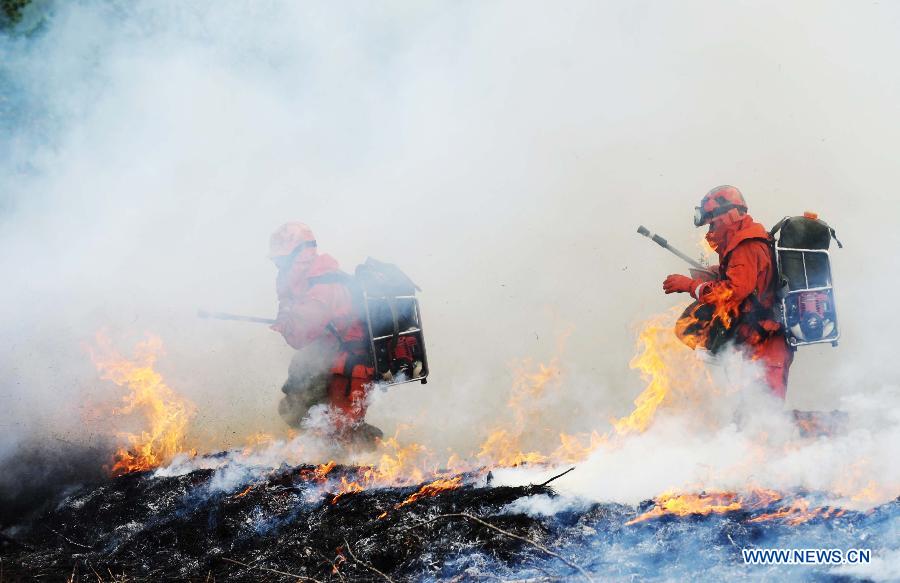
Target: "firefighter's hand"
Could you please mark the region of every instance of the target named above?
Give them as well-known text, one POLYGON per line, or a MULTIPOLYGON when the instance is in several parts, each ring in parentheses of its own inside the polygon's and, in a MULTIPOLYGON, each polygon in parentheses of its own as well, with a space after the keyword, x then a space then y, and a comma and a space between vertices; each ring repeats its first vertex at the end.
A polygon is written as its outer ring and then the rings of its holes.
POLYGON ((292 327, 292 315, 290 311, 290 307, 286 305, 281 305, 280 307, 274 323, 269 328, 283 335, 286 339, 290 334, 292 327))
POLYGON ((688 293, 692 290, 694 283, 690 277, 678 274, 671 274, 663 281, 663 289, 666 294, 677 293, 688 293))

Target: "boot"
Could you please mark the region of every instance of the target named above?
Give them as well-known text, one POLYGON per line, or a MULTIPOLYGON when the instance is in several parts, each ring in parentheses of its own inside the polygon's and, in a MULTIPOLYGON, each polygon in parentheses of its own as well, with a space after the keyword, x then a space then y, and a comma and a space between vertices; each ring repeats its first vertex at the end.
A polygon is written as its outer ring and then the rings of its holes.
POLYGON ((378 428, 365 422, 361 422, 347 429, 345 435, 345 440, 350 448, 361 452, 374 451, 377 445, 377 441, 383 437, 383 432, 378 428))

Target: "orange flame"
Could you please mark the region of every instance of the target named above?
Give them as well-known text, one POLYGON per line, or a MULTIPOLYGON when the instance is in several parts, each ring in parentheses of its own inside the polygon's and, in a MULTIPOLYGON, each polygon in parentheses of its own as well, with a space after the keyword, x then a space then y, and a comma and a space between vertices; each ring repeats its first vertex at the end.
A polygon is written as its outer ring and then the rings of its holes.
POLYGON ((251 491, 252 491, 255 486, 256 485, 251 484, 239 493, 231 497, 234 499, 238 499, 241 498, 245 496, 251 491))
POLYGON ((726 328, 730 327, 733 319, 738 315, 740 304, 734 297, 734 289, 729 285, 712 285, 709 292, 702 297, 703 302, 714 306, 713 317, 719 319, 726 328))
POLYGON ((137 345, 133 359, 124 358, 113 349, 109 340, 101 334, 97 334, 97 350, 92 350, 92 358, 103 379, 111 381, 121 387, 127 387, 130 392, 123 396, 124 407, 113 410, 115 414, 127 416, 140 411, 148 427, 139 433, 122 432, 118 435, 127 441, 127 446, 120 447, 115 454, 111 473, 115 475, 152 469, 168 461, 181 451, 189 420, 196 412, 193 404, 173 391, 154 368, 159 354, 162 350, 162 342, 158 337, 152 336, 137 345))
POLYGON ((628 365, 640 371, 642 378, 649 384, 634 401, 635 409, 627 416, 613 421, 614 432, 618 435, 644 432, 652 423, 659 408, 664 404, 682 408, 693 408, 717 392, 703 364, 672 332, 673 321, 681 309, 676 307, 671 311, 651 319, 644 323, 637 340, 639 352, 628 365))
POLYGON ((774 512, 761 515, 753 518, 747 521, 753 523, 771 520, 780 520, 792 526, 802 524, 818 517, 823 518, 836 518, 844 514, 845 510, 828 506, 810 508, 810 502, 804 499, 797 499, 788 506, 780 508, 774 512))
POLYGON ((346 477, 341 477, 341 483, 339 492, 332 498, 331 503, 333 505, 337 503, 341 498, 349 494, 353 494, 364 490, 364 487, 357 482, 353 481, 349 481, 346 477))
POLYGON ((541 463, 546 462, 548 457, 537 451, 525 452, 520 451, 520 434, 511 433, 505 429, 495 429, 483 442, 476 457, 486 459, 490 465, 513 467, 528 463, 541 463))
POLYGON ((694 514, 703 515, 714 513, 724 513, 741 509, 742 505, 738 498, 737 494, 730 492, 714 492, 698 494, 677 494, 673 492, 665 492, 656 498, 654 508, 628 521, 625 525, 629 525, 665 515, 685 516, 694 514))
POLYGON ((304 468, 299 471, 300 478, 307 481, 312 481, 321 483, 325 481, 329 473, 336 467, 336 463, 332 459, 329 462, 316 466, 312 469, 308 468, 304 468))
POLYGON ((395 507, 398 508, 411 504, 420 499, 426 497, 433 497, 445 491, 457 489, 461 486, 461 477, 457 476, 450 479, 439 479, 424 485, 416 492, 400 503, 395 507))
MULTIPOLYGON (((430 483, 424 485, 416 492, 395 506, 394 509, 398 509, 402 507, 413 503, 422 498, 436 496, 444 492, 460 488, 462 478, 459 476, 448 479, 440 478, 430 483)), ((384 512, 376 518, 383 519, 388 515, 388 512, 384 512)))
POLYGON ((384 484, 402 481, 409 483, 418 483, 425 479, 425 470, 421 465, 428 456, 427 448, 417 443, 401 445, 399 439, 399 428, 398 433, 392 437, 381 440, 378 447, 381 451, 377 465, 365 472, 363 478, 368 483, 380 483, 384 484))
POLYGON ((608 436, 599 434, 596 430, 586 437, 589 442, 585 443, 582 440, 582 436, 560 433, 559 438, 561 443, 551 456, 551 459, 569 463, 576 463, 584 460, 600 446, 608 442, 608 436))
MULTIPOLYGON (((548 461, 548 457, 537 450, 527 451, 523 444, 523 438, 533 432, 533 427, 540 421, 542 412, 538 404, 549 390, 559 390, 562 376, 558 357, 554 357, 549 364, 538 363, 535 371, 530 360, 523 360, 516 370, 510 394, 507 404, 513 415, 513 419, 503 425, 496 427, 483 441, 476 456, 487 465, 516 466, 526 463, 542 463, 548 461)), ((565 339, 565 334, 560 342, 565 339)))
POLYGON ((628 521, 625 525, 629 525, 666 515, 678 516, 720 514, 743 509, 756 509, 765 508, 781 499, 782 495, 777 491, 765 489, 755 489, 743 495, 734 492, 720 491, 703 492, 699 494, 689 493, 676 493, 672 491, 667 491, 655 498, 655 506, 650 510, 628 521))

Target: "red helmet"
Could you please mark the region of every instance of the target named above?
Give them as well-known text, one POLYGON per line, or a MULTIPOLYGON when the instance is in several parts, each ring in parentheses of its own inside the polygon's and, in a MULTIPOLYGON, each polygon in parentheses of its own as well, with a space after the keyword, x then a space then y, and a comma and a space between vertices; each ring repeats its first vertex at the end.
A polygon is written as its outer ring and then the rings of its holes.
POLYGON ((297 222, 291 222, 283 225, 276 230, 270 237, 270 250, 269 257, 273 259, 291 255, 305 248, 315 248, 317 244, 313 233, 307 225, 297 222))
POLYGON ((736 209, 738 215, 743 214, 747 212, 747 205, 741 192, 735 187, 727 185, 723 185, 712 189, 704 196, 699 207, 695 207, 694 225, 698 227, 708 224, 714 218, 728 213, 734 209, 736 209))

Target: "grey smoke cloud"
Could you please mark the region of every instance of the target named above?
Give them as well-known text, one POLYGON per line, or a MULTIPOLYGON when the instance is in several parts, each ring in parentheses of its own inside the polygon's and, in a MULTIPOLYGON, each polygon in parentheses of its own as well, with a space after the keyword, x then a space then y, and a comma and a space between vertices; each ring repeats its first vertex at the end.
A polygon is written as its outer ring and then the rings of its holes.
POLYGON ((628 368, 636 322, 677 302, 659 291, 662 278, 684 266, 633 233, 641 222, 694 254, 699 237, 689 221, 697 199, 714 184, 732 183, 744 190, 756 218, 769 225, 782 216, 812 209, 835 226, 847 247, 832 256, 844 339, 840 347, 801 350, 793 366, 788 405, 830 410, 848 393, 869 393, 898 382, 894 345, 897 230, 891 225, 899 204, 889 192, 899 173, 891 154, 900 134, 895 105, 900 76, 887 62, 900 46, 891 24, 899 14, 894 5, 809 2, 753 4, 628 2, 567 4, 491 3, 342 5, 272 1, 250 3, 84 2, 58 4, 44 32, 33 39, 0 38, 0 89, 5 115, 0 180, 0 270, 8 283, 0 288, 0 426, 12 444, 25 434, 82 436, 81 408, 116 392, 100 382, 83 346, 102 327, 127 350, 148 331, 160 335, 168 348, 159 365, 169 384, 198 404, 197 437, 219 447, 237 444, 250 432, 283 430, 275 409, 292 351, 266 327, 196 320, 198 306, 266 316, 275 313, 274 270, 265 258, 268 233, 285 220, 304 220, 316 231, 321 247, 349 269, 369 255, 400 264, 420 286, 433 377, 427 386, 408 385, 377 396, 369 417, 388 431, 408 423, 408 437, 466 452, 505 407, 511 361, 524 357, 548 361, 561 332, 574 326, 562 355, 569 393, 546 417, 591 427, 626 412, 644 383, 628 368))

